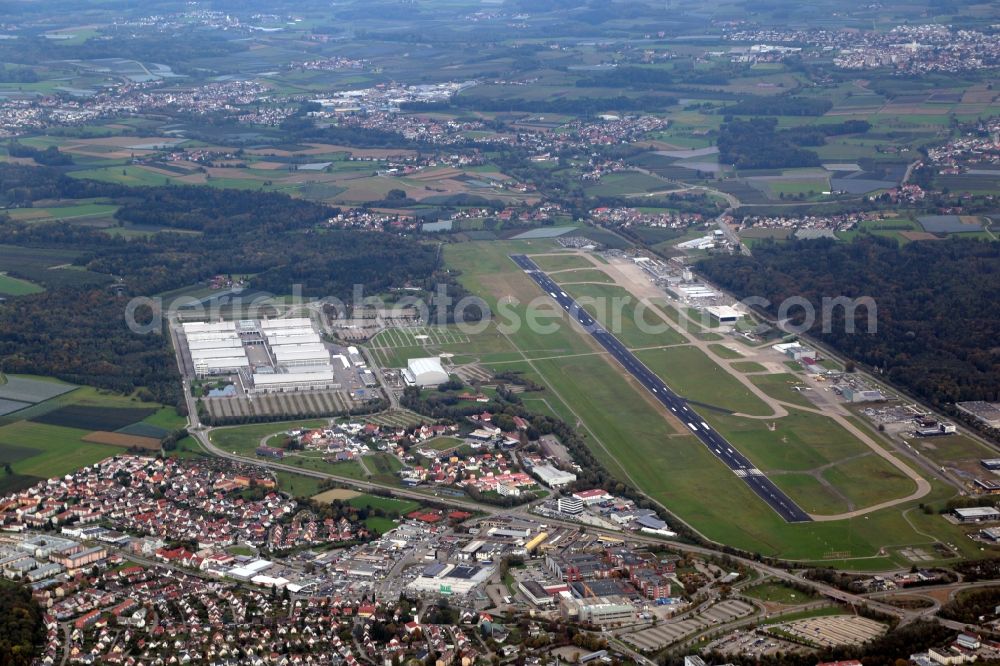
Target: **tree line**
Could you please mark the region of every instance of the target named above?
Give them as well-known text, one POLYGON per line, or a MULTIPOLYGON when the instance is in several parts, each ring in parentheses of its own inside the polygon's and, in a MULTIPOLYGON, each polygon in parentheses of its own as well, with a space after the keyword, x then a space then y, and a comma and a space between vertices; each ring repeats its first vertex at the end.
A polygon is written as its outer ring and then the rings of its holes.
MULTIPOLYGON (((710 279, 741 297, 762 296, 772 303, 765 314, 776 317, 778 304, 793 296, 806 298, 820 314, 823 298, 870 296, 877 307, 876 331, 868 331, 868 309, 859 306, 852 314, 841 308, 832 309, 827 332, 819 316, 808 332, 908 391, 946 411, 953 410, 951 402, 971 400, 1000 401, 1000 359, 996 352, 996 331, 1000 329, 1000 311, 996 307, 995 290, 983 286, 993 284, 1000 275, 1000 243, 958 238, 932 242, 913 242, 900 246, 895 240, 864 234, 853 242, 817 241, 764 242, 755 246, 753 257, 719 256, 699 262, 698 269, 710 279)), ((794 322, 801 323, 804 315, 800 308, 788 313, 794 322)))

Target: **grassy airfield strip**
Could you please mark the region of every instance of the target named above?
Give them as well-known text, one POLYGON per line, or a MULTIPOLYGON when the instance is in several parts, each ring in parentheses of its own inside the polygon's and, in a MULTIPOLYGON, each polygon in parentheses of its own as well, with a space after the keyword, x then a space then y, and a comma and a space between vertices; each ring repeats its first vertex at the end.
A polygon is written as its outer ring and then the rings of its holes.
MULTIPOLYGON (((524 326, 503 334, 505 355, 513 349, 521 359, 485 361, 491 368, 520 370, 549 388, 545 394, 546 406, 568 422, 579 425, 595 451, 613 474, 635 485, 711 539, 771 555, 856 568, 876 569, 908 563, 897 551, 909 546, 931 547, 936 541, 951 542, 970 555, 975 551, 961 529, 917 510, 917 500, 847 519, 788 526, 726 469, 692 436, 681 430, 657 404, 581 331, 564 319, 556 332, 545 336, 524 326)), ((746 418, 714 412, 709 418, 713 425, 739 446, 794 499, 812 513, 834 514, 908 496, 914 483, 831 420, 819 414, 787 407, 787 415, 760 419, 765 401, 730 376, 709 371, 716 362, 692 344, 664 344, 663 336, 643 341, 640 331, 632 331, 627 345, 638 348, 649 366, 682 394, 725 403, 722 407, 747 414, 746 418)), ((453 244, 444 248, 448 266, 461 271, 460 281, 494 307, 501 301, 523 319, 527 314, 526 304, 539 295, 538 287, 507 258, 510 253, 549 253, 553 246, 547 241, 453 244)), ((954 494, 950 488, 934 483, 922 502, 941 504, 954 494)))

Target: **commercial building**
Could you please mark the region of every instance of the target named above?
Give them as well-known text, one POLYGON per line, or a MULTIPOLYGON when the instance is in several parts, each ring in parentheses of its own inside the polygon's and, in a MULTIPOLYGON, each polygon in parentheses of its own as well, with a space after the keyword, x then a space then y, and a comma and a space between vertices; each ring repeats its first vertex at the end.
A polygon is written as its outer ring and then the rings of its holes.
POLYGON ((403 377, 407 384, 420 387, 437 386, 448 381, 449 377, 443 368, 440 359, 435 357, 428 358, 415 358, 408 361, 407 368, 403 370, 403 377))
POLYGON ((560 512, 572 515, 576 515, 582 513, 584 507, 584 503, 575 497, 560 497, 557 501, 557 507, 560 512))
POLYGON ((573 497, 581 501, 584 505, 589 506, 613 499, 613 495, 602 489, 589 489, 591 490, 580 491, 573 494, 573 497))
POLYGON ((635 617, 635 608, 632 604, 616 602, 604 597, 581 599, 563 597, 560 602, 560 611, 563 618, 572 621, 600 626, 619 625, 633 622, 635 617))
POLYGON ((435 563, 427 566, 422 573, 406 586, 407 589, 416 592, 435 593, 445 595, 465 595, 488 580, 497 569, 493 566, 466 565, 458 566, 451 564, 435 563))
POLYGON ((1000 512, 995 507, 989 506, 979 506, 981 507, 958 508, 953 510, 953 513, 958 520, 964 523, 975 522, 988 522, 1000 520, 1000 512))
POLYGON ((564 471, 547 464, 532 467, 531 472, 545 485, 551 488, 556 489, 560 488, 575 482, 577 478, 574 473, 564 471))

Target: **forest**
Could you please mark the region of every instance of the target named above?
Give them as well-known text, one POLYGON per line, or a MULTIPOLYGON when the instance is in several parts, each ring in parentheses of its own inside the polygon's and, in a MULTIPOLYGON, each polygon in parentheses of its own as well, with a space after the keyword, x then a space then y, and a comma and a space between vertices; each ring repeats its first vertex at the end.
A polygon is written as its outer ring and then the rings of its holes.
MULTIPOLYGON (((825 240, 756 244, 753 257, 721 256, 701 261, 697 268, 713 281, 743 297, 760 295, 771 302, 766 314, 774 318, 779 303, 793 296, 806 298, 820 313, 821 299, 843 296, 851 298, 870 296, 877 305, 877 331, 867 332, 867 310, 863 306, 854 312, 857 333, 849 332, 843 307, 834 309, 825 333, 819 315, 809 333, 906 390, 946 410, 954 401, 1000 399, 1000 356, 995 338, 1000 325, 996 291, 982 286, 994 284, 1000 275, 1000 244, 971 239, 951 238, 943 241, 913 242, 901 246, 894 240, 865 234, 848 243, 825 240)), ((790 311, 792 319, 801 320, 801 309, 790 311)))
POLYGON ((755 96, 744 98, 735 104, 724 108, 723 113, 737 115, 775 116, 821 116, 833 107, 833 103, 825 99, 780 96, 772 97, 755 96))
MULTIPOLYGON (((0 220, 0 244, 31 248, 72 250, 80 254, 74 264, 91 272, 80 275, 107 275, 109 283, 67 283, 57 270, 49 281, 44 270, 21 276, 15 267, 9 271, 12 276, 40 280, 47 291, 10 299, 0 307, 0 366, 6 371, 48 375, 127 393, 139 390, 141 398, 181 405, 176 367, 166 336, 133 334, 125 325, 124 311, 131 299, 186 287, 218 274, 252 274, 251 288, 285 296, 298 289, 303 297, 350 297, 356 284, 364 285, 368 295, 405 287, 431 291, 439 265, 437 246, 385 233, 357 233, 327 228, 322 223, 337 210, 280 194, 190 186, 130 188, 65 178, 52 169, 0 168, 0 198, 5 195, 4 182, 28 197, 63 197, 84 192, 92 196, 108 196, 123 205, 116 215, 124 223, 151 225, 168 230, 126 239, 91 228, 61 223, 24 223, 0 220), (171 227, 200 233, 195 236, 170 232, 171 227)), ((453 295, 462 293, 452 284, 453 295)))
POLYGON ((35 647, 44 641, 44 632, 41 609, 34 600, 26 587, 5 582, 0 582, 0 666, 27 666, 33 662, 35 647))
POLYGON ((735 119, 725 123, 720 128, 717 141, 720 162, 733 165, 739 169, 753 169, 818 166, 820 162, 817 153, 796 146, 792 140, 777 130, 777 120, 773 118, 755 118, 750 120, 735 119))

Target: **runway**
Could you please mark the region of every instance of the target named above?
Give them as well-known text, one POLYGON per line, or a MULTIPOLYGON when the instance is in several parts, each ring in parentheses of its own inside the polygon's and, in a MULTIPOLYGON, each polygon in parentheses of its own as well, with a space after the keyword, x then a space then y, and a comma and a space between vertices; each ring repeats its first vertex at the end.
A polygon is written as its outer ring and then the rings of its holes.
MULTIPOLYGON (((735 449, 728 441, 706 423, 690 406, 685 399, 677 395, 614 336, 600 325, 526 255, 511 255, 511 259, 521 268, 572 317, 637 380, 665 407, 675 414, 710 451, 725 464, 783 519, 791 523, 811 522, 810 516, 800 508, 742 454, 735 449)), ((705 489, 711 493, 721 489, 705 489)))

